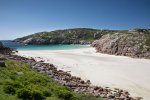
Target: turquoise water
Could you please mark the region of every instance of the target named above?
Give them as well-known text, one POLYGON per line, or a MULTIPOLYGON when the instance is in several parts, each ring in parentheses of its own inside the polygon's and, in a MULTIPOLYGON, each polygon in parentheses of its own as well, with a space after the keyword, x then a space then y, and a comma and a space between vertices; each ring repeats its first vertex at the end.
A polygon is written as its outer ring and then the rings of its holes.
POLYGON ((26 45, 17 43, 10 41, 3 41, 1 42, 5 45, 4 46, 17 49, 18 50, 63 50, 76 49, 83 48, 87 48, 90 46, 84 45, 76 45, 72 44, 68 45, 63 44, 51 45, 26 45))

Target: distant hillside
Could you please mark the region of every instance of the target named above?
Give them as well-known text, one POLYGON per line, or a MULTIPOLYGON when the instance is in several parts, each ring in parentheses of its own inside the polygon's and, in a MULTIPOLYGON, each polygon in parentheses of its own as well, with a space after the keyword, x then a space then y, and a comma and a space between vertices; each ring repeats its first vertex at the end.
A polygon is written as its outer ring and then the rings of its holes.
POLYGON ((15 39, 15 41, 27 44, 89 44, 93 42, 94 40, 98 39, 103 35, 108 33, 112 33, 117 31, 107 30, 102 30, 86 28, 74 28, 76 29, 71 29, 59 30, 48 32, 41 32, 37 33, 27 36, 20 38, 15 39))

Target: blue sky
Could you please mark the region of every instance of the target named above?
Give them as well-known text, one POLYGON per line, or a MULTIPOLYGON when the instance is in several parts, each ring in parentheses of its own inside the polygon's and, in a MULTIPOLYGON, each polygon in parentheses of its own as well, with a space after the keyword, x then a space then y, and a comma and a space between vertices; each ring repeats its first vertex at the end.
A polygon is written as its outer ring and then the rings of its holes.
POLYGON ((150 0, 0 0, 0 40, 10 39, 14 39, 18 37, 23 36, 37 32, 44 31, 49 31, 57 29, 72 28, 81 28, 85 27, 88 28, 109 29, 119 29, 142 28, 150 28, 150 0))

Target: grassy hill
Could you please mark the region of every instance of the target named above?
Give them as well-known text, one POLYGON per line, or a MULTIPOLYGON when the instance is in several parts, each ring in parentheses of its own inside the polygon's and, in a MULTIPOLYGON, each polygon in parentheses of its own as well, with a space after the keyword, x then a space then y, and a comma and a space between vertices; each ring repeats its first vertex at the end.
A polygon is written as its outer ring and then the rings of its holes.
POLYGON ((0 100, 15 100, 19 99, 28 100, 103 100, 103 99, 95 97, 88 95, 79 94, 74 92, 70 89, 64 86, 63 86, 49 78, 46 74, 39 73, 36 71, 31 69, 30 66, 26 65, 26 64, 10 60, 5 60, 6 67, 4 67, 0 66, 0 100))
POLYGON ((76 29, 71 29, 59 30, 48 32, 41 32, 37 33, 27 36, 15 39, 15 41, 16 41, 27 44, 87 44, 91 43, 95 40, 100 38, 103 34, 112 33, 116 32, 117 31, 107 30, 102 30, 86 28, 74 28, 76 29))

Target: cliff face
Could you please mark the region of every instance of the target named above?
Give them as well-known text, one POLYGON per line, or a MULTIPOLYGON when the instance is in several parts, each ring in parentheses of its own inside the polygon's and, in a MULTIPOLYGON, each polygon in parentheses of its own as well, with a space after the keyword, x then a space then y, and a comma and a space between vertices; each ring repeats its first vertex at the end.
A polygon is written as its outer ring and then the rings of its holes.
POLYGON ((16 39, 15 40, 15 41, 20 42, 26 44, 91 44, 94 40, 98 39, 103 35, 109 32, 113 32, 115 31, 107 30, 101 30, 85 28, 77 28, 73 29, 59 30, 48 32, 43 32, 35 33, 35 34, 20 38, 16 39))
POLYGON ((142 31, 140 30, 141 31, 136 30, 132 31, 131 30, 126 33, 120 33, 110 34, 112 35, 108 34, 103 36, 98 40, 94 41, 92 44, 92 46, 96 48, 97 52, 106 53, 108 54, 119 55, 134 57, 142 58, 146 58, 150 59, 150 32, 149 30, 145 31, 140 32, 142 31))

